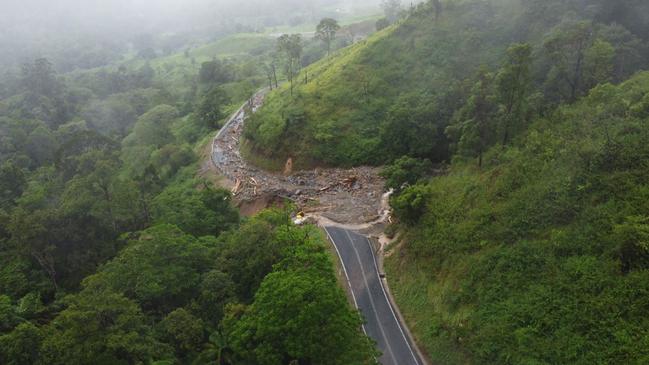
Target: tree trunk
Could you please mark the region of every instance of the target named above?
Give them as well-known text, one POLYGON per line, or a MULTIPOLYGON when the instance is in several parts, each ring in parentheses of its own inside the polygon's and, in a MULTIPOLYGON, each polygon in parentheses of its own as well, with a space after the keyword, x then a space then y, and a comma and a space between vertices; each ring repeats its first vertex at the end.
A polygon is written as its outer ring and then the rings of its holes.
POLYGON ((583 53, 583 42, 579 42, 578 51, 577 61, 575 66, 574 75, 573 81, 571 85, 572 86, 571 93, 571 102, 574 102, 576 99, 578 91, 579 91, 582 68, 582 64, 584 56, 583 53))
POLYGON ((43 254, 36 252, 32 252, 32 257, 34 257, 43 270, 45 270, 56 291, 58 290, 58 286, 56 278, 56 272, 54 266, 53 259, 47 254, 43 254))
POLYGON ((272 66, 273 79, 274 79, 275 87, 277 90, 278 86, 278 85, 276 73, 276 68, 274 64, 272 66))

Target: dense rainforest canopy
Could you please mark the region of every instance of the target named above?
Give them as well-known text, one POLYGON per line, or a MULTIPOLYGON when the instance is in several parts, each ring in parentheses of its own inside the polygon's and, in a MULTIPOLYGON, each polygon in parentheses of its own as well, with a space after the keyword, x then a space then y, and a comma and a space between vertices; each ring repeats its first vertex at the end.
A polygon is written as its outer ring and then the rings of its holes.
MULTIPOLYGON (((252 218, 240 217, 229 191, 215 187, 212 175, 200 169, 209 142, 224 120, 266 82, 264 67, 276 63, 274 38, 267 34, 238 34, 224 37, 222 31, 211 33, 217 40, 205 39, 202 30, 191 35, 197 43, 167 48, 168 35, 139 37, 129 46, 118 33, 113 41, 121 45, 92 63, 78 62, 85 40, 72 41, 63 34, 49 35, 57 42, 39 50, 50 57, 34 57, 18 67, 4 66, 0 78, 0 364, 284 364, 294 361, 301 364, 373 364, 377 354, 373 343, 361 330, 362 317, 353 310, 340 286, 322 233, 313 226, 295 227, 290 219, 290 208, 265 211, 252 218), (52 49, 75 43, 66 56, 52 49), (285 308, 284 312, 272 312, 268 308, 285 308)), ((304 56, 315 59, 326 52, 318 40, 304 41, 304 56)), ((332 50, 345 45, 346 38, 330 44, 332 50)), ((5 54, 1 61, 12 62, 14 54, 5 54)))

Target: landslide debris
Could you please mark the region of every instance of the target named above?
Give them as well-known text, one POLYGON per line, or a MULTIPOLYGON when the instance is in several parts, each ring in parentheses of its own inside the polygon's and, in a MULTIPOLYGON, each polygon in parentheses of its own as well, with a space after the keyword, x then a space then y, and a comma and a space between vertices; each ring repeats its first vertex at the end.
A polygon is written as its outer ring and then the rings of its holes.
POLYGON ((381 212, 381 198, 384 191, 384 180, 378 176, 380 168, 372 167, 358 167, 350 169, 330 168, 321 168, 305 171, 294 171, 290 168, 286 168, 283 174, 269 172, 251 165, 241 156, 240 149, 242 141, 243 126, 248 113, 253 113, 262 105, 265 93, 261 92, 257 94, 228 121, 214 139, 212 144, 211 159, 218 172, 230 182, 224 185, 230 187, 237 203, 241 206, 256 206, 255 201, 277 201, 268 197, 288 199, 295 203, 305 213, 318 214, 335 222, 364 223, 376 220, 381 212))

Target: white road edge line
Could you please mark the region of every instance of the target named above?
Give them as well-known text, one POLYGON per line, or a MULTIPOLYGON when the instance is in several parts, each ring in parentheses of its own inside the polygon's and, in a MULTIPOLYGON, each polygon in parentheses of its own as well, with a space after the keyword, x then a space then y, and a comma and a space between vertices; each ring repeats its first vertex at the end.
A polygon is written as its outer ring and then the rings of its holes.
MULTIPOLYGON (((353 299, 355 308, 359 311, 360 311, 358 304, 351 285, 350 280, 341 255, 339 250, 335 242, 331 236, 329 232, 327 227, 323 227, 327 235, 327 236, 333 245, 338 256, 345 275, 348 287, 353 299)), ((367 337, 367 333, 365 328, 365 324, 362 324, 362 329, 367 337)))
POLYGON ((384 295, 393 316, 398 326, 403 338, 406 343, 415 363, 419 365, 420 363, 412 349, 412 348, 403 330, 400 322, 397 317, 395 312, 384 288, 382 279, 381 279, 373 248, 370 241, 367 237, 363 236, 369 246, 373 258, 374 264, 376 271, 379 276, 379 281, 384 295))
MULTIPOLYGON (((390 357, 393 361, 393 363, 398 365, 399 363, 395 357, 394 352, 391 347, 389 339, 385 332, 385 331, 379 317, 376 307, 365 272, 364 266, 361 259, 357 249, 354 244, 354 240, 350 235, 348 230, 343 229, 352 246, 354 252, 359 265, 360 265, 361 272, 372 308, 374 317, 376 318, 379 329, 387 347, 390 357)), ((378 282, 381 286, 379 274, 377 269, 376 273, 378 282)), ((389 300, 387 303, 391 309, 389 300)))

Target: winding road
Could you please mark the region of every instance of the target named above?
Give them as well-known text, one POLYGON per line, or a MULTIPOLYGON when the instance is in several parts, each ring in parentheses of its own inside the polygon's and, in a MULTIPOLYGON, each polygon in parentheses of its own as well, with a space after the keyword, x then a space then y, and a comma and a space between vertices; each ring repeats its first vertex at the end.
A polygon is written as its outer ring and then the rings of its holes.
MULTIPOLYGON (((373 177, 379 173, 371 169, 356 168, 351 170, 329 169, 321 169, 319 173, 303 172, 299 176, 304 182, 293 187, 295 176, 285 177, 268 173, 247 164, 243 159, 239 151, 242 127, 246 117, 244 105, 234 113, 214 139, 210 156, 211 162, 221 174, 232 181, 250 182, 240 190, 256 195, 264 189, 293 191, 297 190, 303 193, 313 190, 320 204, 331 205, 328 211, 309 214, 327 233, 338 254, 356 307, 362 314, 366 322, 363 326, 365 333, 376 341, 377 347, 383 353, 378 362, 384 365, 422 365, 426 364, 416 347, 411 341, 406 328, 393 308, 379 271, 375 254, 369 239, 351 229, 365 230, 372 227, 381 225, 389 216, 389 207, 387 203, 390 191, 378 201, 384 186, 383 181, 377 178, 362 179, 365 175, 373 177), (361 189, 350 191, 331 189, 331 182, 352 174, 361 178, 361 189), (324 215, 342 211, 347 213, 339 216, 349 225, 342 225, 324 215), (373 216, 373 220, 367 220, 365 216, 373 216), (360 219, 359 224, 350 224, 360 219)), ((263 103, 264 89, 252 98, 253 111, 263 103)))
POLYGON ((383 353, 379 360, 384 365, 424 365, 413 346, 410 342, 389 300, 378 271, 377 261, 372 247, 368 238, 352 231, 342 228, 329 226, 324 228, 335 247, 340 259, 355 305, 362 313, 366 321, 363 328, 367 335, 375 340, 379 349, 383 353))

